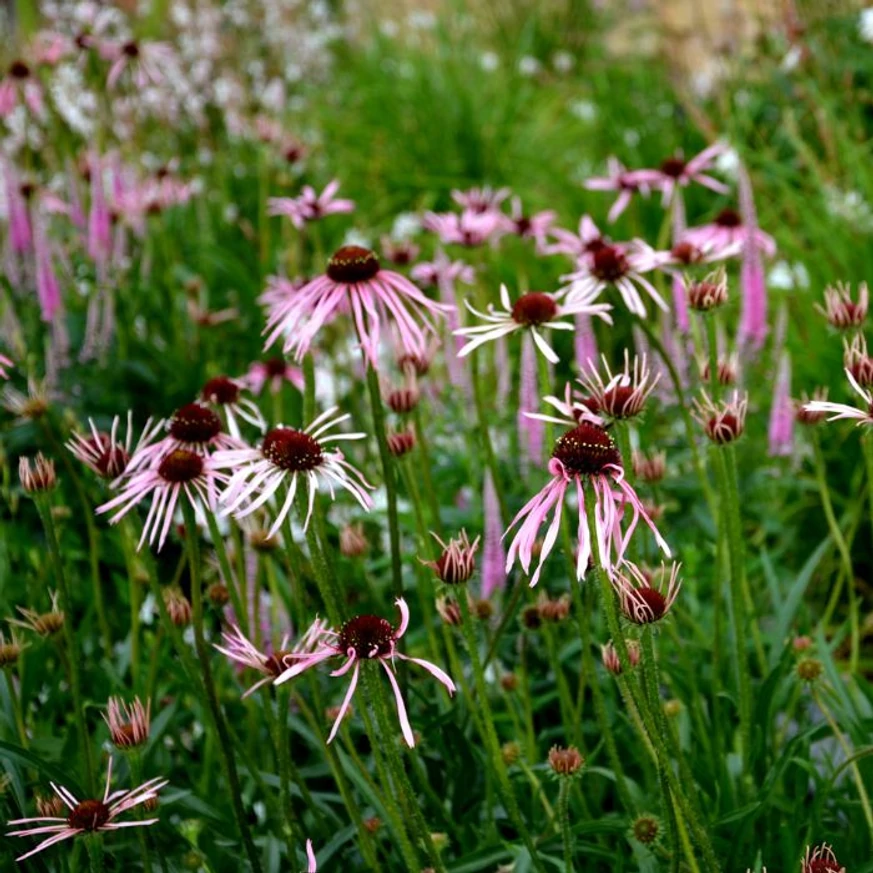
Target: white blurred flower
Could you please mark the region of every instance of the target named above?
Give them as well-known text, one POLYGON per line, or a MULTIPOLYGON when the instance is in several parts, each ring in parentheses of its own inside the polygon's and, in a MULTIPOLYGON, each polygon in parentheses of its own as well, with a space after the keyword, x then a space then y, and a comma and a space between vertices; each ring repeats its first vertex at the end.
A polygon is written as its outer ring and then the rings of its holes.
POLYGON ((419 216, 414 213, 402 213, 397 215, 393 223, 391 234, 392 239, 398 241, 407 240, 419 233, 421 230, 421 224, 419 216))
POLYGON ((568 108, 571 114, 583 121, 590 122, 595 120, 597 116, 597 107, 595 103, 589 100, 579 99, 569 104, 568 108))
POLYGON ((859 12, 858 25, 859 37, 866 42, 873 43, 873 7, 867 7, 859 12))
POLYGON ((494 51, 485 51, 480 57, 480 65, 482 69, 487 72, 493 72, 499 67, 500 61, 499 57, 494 51))
POLYGON ((772 288, 784 290, 804 289, 809 287, 809 275, 805 265, 799 262, 791 263, 781 260, 773 265, 767 276, 767 284, 772 288))
POLYGON ((521 75, 530 77, 536 75, 541 69, 541 62, 535 57, 527 55, 519 59, 518 66, 518 71, 521 75))
POLYGON ((561 50, 554 53, 552 57, 552 65, 556 71, 566 74, 572 70, 575 65, 575 57, 568 51, 561 50))

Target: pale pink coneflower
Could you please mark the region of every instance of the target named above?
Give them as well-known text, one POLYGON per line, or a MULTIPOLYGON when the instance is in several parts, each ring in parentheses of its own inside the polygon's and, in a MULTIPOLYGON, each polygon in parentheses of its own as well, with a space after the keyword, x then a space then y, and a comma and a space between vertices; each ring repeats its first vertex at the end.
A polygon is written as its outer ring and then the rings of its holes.
POLYGON ((214 512, 216 508, 219 484, 228 478, 218 471, 211 457, 184 448, 170 448, 165 455, 154 458, 152 465, 131 474, 129 465, 125 481, 116 497, 97 507, 96 512, 100 514, 116 510, 109 520, 111 525, 116 523, 147 497, 152 498, 137 548, 141 549, 146 540, 151 546, 157 541, 157 551, 161 550, 172 525, 174 514, 181 498, 187 500, 201 518, 203 513, 202 503, 206 505, 206 510, 214 512))
POLYGON ((784 456, 789 456, 793 454, 794 440, 795 409, 791 398, 791 366, 790 359, 787 353, 783 353, 780 359, 776 376, 768 428, 768 452, 771 457, 784 456))
POLYGON ((716 158, 726 150, 723 143, 716 143, 708 147, 692 158, 686 161, 681 154, 677 154, 663 161, 658 169, 653 172, 657 175, 652 183, 652 187, 662 192, 663 204, 667 205, 672 201, 674 193, 678 188, 688 187, 693 182, 720 194, 727 194, 730 190, 727 185, 709 175, 708 171, 712 166, 716 158))
POLYGON ((90 433, 86 435, 74 433, 65 445, 73 455, 101 478, 109 481, 117 479, 125 473, 131 457, 142 446, 151 442, 163 426, 162 422, 153 423, 151 419, 147 419, 134 448, 133 443, 134 433, 132 411, 127 411, 126 430, 123 440, 119 437, 120 417, 116 415, 113 419, 108 433, 98 429, 92 419, 88 420, 90 433))
POLYGON ((277 679, 287 668, 284 659, 287 654, 304 655, 312 652, 319 644, 328 626, 317 618, 300 640, 290 650, 288 646, 291 636, 286 634, 281 641, 279 648, 269 653, 260 650, 245 636, 237 625, 232 625, 230 631, 222 631, 223 646, 213 644, 216 649, 237 665, 254 670, 264 676, 242 694, 243 700, 261 687, 277 679))
POLYGON ((12 252, 19 255, 31 251, 33 240, 33 232, 30 215, 29 201, 34 192, 34 187, 21 179, 11 161, 6 161, 4 165, 4 175, 8 232, 8 237, 12 252))
POLYGON ((544 562, 553 548, 560 530, 561 517, 568 489, 575 488, 578 501, 577 555, 576 570, 578 579, 584 578, 592 553, 587 514, 592 511, 598 540, 598 548, 604 568, 608 571, 621 559, 640 518, 650 527, 658 545, 669 558, 670 550, 653 523, 633 488, 625 481, 621 455, 606 429, 584 418, 556 441, 548 468, 553 479, 516 514, 506 533, 520 525, 508 551, 506 569, 508 573, 518 558, 525 572, 529 573, 535 547, 539 547, 538 533, 551 512, 552 519, 539 551, 539 562, 530 580, 531 587, 536 586, 544 562), (634 513, 623 535, 621 528, 622 510, 628 504, 634 513), (590 489, 586 506, 585 488, 590 489))
POLYGON ((422 219, 422 228, 436 234, 443 244, 452 244, 470 247, 480 246, 501 236, 505 229, 504 224, 505 216, 496 211, 478 212, 466 210, 460 214, 426 212, 422 219))
POLYGON ((495 486, 490 471, 486 471, 483 490, 483 544, 481 598, 488 601, 494 593, 505 588, 507 580, 505 567, 506 559, 502 539, 503 527, 501 519, 499 502, 495 486))
POLYGON ((561 228, 550 228, 549 235, 553 238, 553 242, 544 244, 539 252, 544 255, 562 254, 573 258, 575 262, 589 261, 597 250, 609 245, 609 241, 601 232, 591 217, 586 214, 580 217, 577 233, 572 231, 561 228))
POLYGON ((751 239, 759 251, 767 257, 772 257, 776 251, 776 243, 770 235, 756 227, 752 228, 745 224, 742 216, 733 208, 722 209, 711 223, 688 229, 679 242, 686 242, 701 249, 708 247, 721 248, 739 245, 744 246, 746 241, 751 239))
POLYGON ((629 351, 624 349, 624 367, 614 373, 605 356, 601 356, 603 376, 596 362, 590 359, 582 369, 582 377, 579 382, 585 390, 585 398, 583 402, 591 411, 599 415, 614 419, 625 419, 635 417, 642 411, 647 399, 660 379, 661 373, 652 374, 645 355, 634 355, 632 363, 629 351))
POLYGON ((845 369, 846 376, 851 386, 863 401, 862 408, 824 400, 812 400, 802 405, 802 410, 808 413, 829 413, 828 421, 845 420, 856 420, 857 424, 869 426, 873 425, 873 392, 868 388, 863 387, 849 369, 845 369))
POLYGON ((668 306, 653 285, 643 274, 651 271, 657 267, 660 261, 660 255, 643 242, 638 240, 628 244, 610 244, 595 250, 589 261, 580 261, 578 270, 561 278, 569 283, 568 303, 580 297, 587 301, 611 287, 616 287, 628 311, 645 319, 647 312, 639 289, 645 292, 659 308, 666 311, 668 306))
POLYGON ((861 327, 866 320, 869 303, 869 294, 866 282, 860 283, 858 287, 857 302, 853 301, 850 287, 847 283, 837 282, 834 286, 830 286, 825 289, 824 296, 825 301, 824 306, 814 304, 815 308, 824 316, 830 325, 840 330, 845 330, 861 327))
POLYGON ((427 347, 427 334, 437 331, 426 315, 442 315, 448 307, 431 301, 414 285, 399 273, 382 269, 375 253, 359 246, 343 246, 330 258, 325 274, 312 280, 288 300, 271 308, 265 330, 267 334, 266 348, 284 336, 283 347, 285 353, 292 354, 299 360, 308 352, 317 334, 323 326, 350 307, 356 330, 366 359, 374 368, 378 368, 378 354, 383 321, 392 321, 396 324, 398 337, 405 351, 411 354, 425 354, 427 347))
POLYGON ((702 425, 707 436, 712 442, 722 445, 732 442, 743 435, 748 405, 748 395, 735 390, 731 398, 717 403, 713 401, 705 391, 701 392, 702 399, 694 399, 692 414, 702 425))
POLYGON ((495 189, 490 186, 486 185, 482 187, 476 187, 463 191, 455 189, 451 193, 452 199, 464 210, 476 214, 498 211, 511 192, 508 187, 504 187, 495 189))
POLYGON ((4 78, 0 82, 0 117, 8 117, 18 105, 24 105, 35 115, 42 115, 44 106, 42 87, 35 77, 29 65, 20 58, 11 63, 4 78))
POLYGON ((308 838, 306 841, 307 869, 307 873, 317 873, 317 862, 313 847, 312 841, 308 838))
POLYGON ((145 467, 154 467, 162 463, 169 452, 179 449, 207 456, 218 450, 238 449, 244 445, 241 440, 225 433, 223 423, 215 411, 200 403, 192 402, 178 408, 167 423, 162 422, 153 431, 157 432, 162 426, 167 431, 165 436, 150 444, 142 442, 130 459, 126 471, 128 475, 145 467))
POLYGON ((522 203, 519 197, 513 197, 510 206, 510 213, 504 217, 504 223, 507 231, 521 238, 534 240, 540 249, 543 245, 557 217, 557 213, 553 210, 545 210, 527 215, 523 210, 522 203))
POLYGON ((367 490, 372 488, 360 472, 347 461, 341 451, 327 447, 336 441, 364 439, 365 433, 328 433, 351 416, 347 414, 336 415, 337 407, 332 407, 319 416, 303 430, 279 425, 267 432, 258 448, 246 448, 215 452, 213 460, 217 468, 230 470, 230 478, 221 496, 222 514, 243 518, 254 512, 279 493, 284 484, 287 488, 281 508, 267 535, 272 536, 278 532, 292 507, 298 487, 308 488, 308 508, 303 527, 308 527, 320 481, 324 482, 334 500, 336 486, 348 491, 366 511, 373 504, 367 490))
POLYGON ((584 182, 584 187, 589 190, 618 192, 618 196, 608 213, 608 220, 611 224, 616 221, 629 205, 633 195, 637 193, 647 196, 654 185, 660 178, 660 174, 653 170, 641 170, 629 171, 614 157, 609 157, 607 164, 607 175, 603 177, 591 177, 584 182))
POLYGON ((281 684, 299 675, 308 669, 337 656, 347 659, 331 676, 342 676, 352 670, 351 680, 328 739, 328 743, 333 740, 350 706, 358 681, 362 661, 371 660, 378 662, 384 669, 394 692, 401 731, 406 744, 412 749, 416 743, 400 688, 393 669, 395 659, 407 661, 422 667, 444 685, 451 695, 456 691, 454 683, 446 673, 431 662, 403 654, 397 648, 398 641, 404 636, 408 627, 410 614, 404 598, 398 598, 395 602, 400 615, 400 623, 396 628, 384 618, 372 615, 361 615, 347 621, 339 631, 329 630, 323 632, 321 645, 310 654, 286 655, 286 661, 297 661, 274 680, 274 684, 281 684))
POLYGON ((66 817, 54 816, 42 816, 9 821, 8 826, 28 824, 36 826, 10 832, 6 836, 47 836, 37 847, 15 859, 20 862, 55 844, 86 833, 107 832, 132 827, 148 826, 157 823, 157 818, 118 822, 116 818, 137 806, 156 799, 160 790, 168 784, 168 779, 154 778, 131 790, 110 792, 113 758, 109 758, 106 784, 102 800, 88 800, 78 801, 69 790, 52 782, 51 787, 69 811, 66 817))
POLYGON ((307 222, 319 220, 329 215, 351 213, 355 208, 355 201, 334 197, 340 186, 339 180, 333 179, 319 195, 310 185, 304 186, 300 195, 295 198, 269 198, 268 203, 268 214, 274 216, 287 216, 298 230, 302 230, 307 222))
POLYGON ((107 706, 107 711, 103 717, 109 729, 111 741, 116 748, 126 750, 137 748, 148 742, 150 731, 151 701, 144 706, 137 696, 129 706, 119 697, 110 697, 107 706))
POLYGON ((244 385, 243 381, 224 376, 217 376, 206 381, 201 392, 201 400, 213 407, 223 414, 229 434, 236 439, 241 439, 239 420, 246 422, 262 432, 266 429, 266 423, 257 405, 251 400, 242 396, 244 385))
POLYGON ((623 561, 614 571, 611 576, 612 585, 618 595, 622 613, 630 621, 639 625, 651 624, 662 620, 669 612, 673 605, 681 587, 679 575, 681 564, 673 562, 669 570, 662 564, 657 584, 652 584, 654 576, 643 571, 630 561, 623 561))
POLYGON ((467 308, 486 323, 456 329, 455 335, 469 338, 466 344, 459 352, 459 356, 464 357, 482 344, 519 331, 529 331, 537 348, 549 362, 557 363, 559 358, 540 333, 543 328, 574 331, 574 323, 561 320, 566 317, 581 314, 598 317, 611 324, 610 305, 593 303, 596 291, 586 294, 579 293, 571 296, 562 291, 555 294, 541 292, 529 292, 521 295, 512 303, 506 285, 501 285, 500 290, 501 309, 496 309, 493 304, 489 304, 487 313, 480 312, 465 300, 467 308))
POLYGON ((244 376, 240 377, 238 381, 245 384, 253 394, 259 395, 266 385, 272 394, 278 393, 286 381, 302 392, 304 388, 304 378, 302 370, 286 361, 283 357, 276 357, 265 360, 253 362, 244 376))
POLYGON ((175 51, 169 43, 163 42, 129 40, 125 42, 115 42, 107 41, 99 44, 98 50, 102 58, 111 62, 107 77, 107 87, 110 91, 115 87, 125 70, 129 70, 132 82, 136 89, 141 90, 151 85, 159 85, 165 80, 167 73, 176 66, 177 56, 175 51))
POLYGON ((846 867, 840 864, 832 848, 825 843, 813 848, 808 846, 804 857, 801 861, 801 873, 846 873, 846 867))
POLYGON ((409 266, 413 264, 417 258, 420 252, 420 247, 408 240, 396 240, 388 236, 383 235, 380 239, 380 247, 384 258, 395 266, 409 266))

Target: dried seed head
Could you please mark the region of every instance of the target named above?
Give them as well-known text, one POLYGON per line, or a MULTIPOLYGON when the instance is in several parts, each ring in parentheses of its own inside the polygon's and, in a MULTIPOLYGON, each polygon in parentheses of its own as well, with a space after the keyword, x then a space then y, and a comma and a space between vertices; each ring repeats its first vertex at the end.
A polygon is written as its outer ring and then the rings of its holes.
POLYGON ((822 662, 814 658, 804 658, 797 663, 796 670, 798 677, 803 681, 807 683, 814 683, 822 674, 824 669, 822 662))
POLYGON ((519 686, 519 680, 517 674, 509 672, 502 675, 500 679, 500 683, 503 690, 509 693, 515 692, 519 686))
POLYGON ((557 623, 564 621, 568 617, 570 610, 572 601, 570 595, 566 593, 555 599, 550 599, 545 592, 541 592, 537 602, 537 606, 541 618, 544 622, 557 623))
POLYGON ((13 632, 7 640, 4 634, 0 631, 0 669, 11 667, 16 664, 24 647, 18 640, 13 632))
POLYGON ((207 598, 214 607, 220 608, 226 605, 229 601, 230 596, 228 587, 224 583, 216 582, 210 585, 207 590, 207 598))
POLYGON ((651 845, 656 842, 661 832, 660 822, 655 816, 649 815, 641 815, 632 822, 631 830, 633 838, 644 845, 651 845))
POLYGON ((540 612, 539 607, 535 605, 526 605, 521 612, 520 619, 523 627, 529 630, 538 630, 542 625, 542 618, 540 612))
POLYGON ((548 763, 554 773, 559 776, 564 777, 570 777, 576 775, 584 765, 585 761, 583 757, 576 747, 570 746, 565 748, 555 745, 550 750, 548 756, 548 763))

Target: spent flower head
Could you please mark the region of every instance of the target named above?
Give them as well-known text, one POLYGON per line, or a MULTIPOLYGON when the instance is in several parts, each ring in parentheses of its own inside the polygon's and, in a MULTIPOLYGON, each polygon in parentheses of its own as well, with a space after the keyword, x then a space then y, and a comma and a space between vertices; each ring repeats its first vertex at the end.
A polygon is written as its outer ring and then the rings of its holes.
POLYGON ((725 400, 715 403, 704 390, 701 399, 695 399, 693 415, 702 425, 707 436, 712 442, 722 445, 732 442, 739 438, 744 432, 748 401, 748 394, 734 391, 730 400, 725 400))
POLYGON ((29 458, 23 456, 19 460, 19 476, 23 490, 29 494, 45 493, 54 489, 58 483, 53 459, 46 458, 42 453, 38 453, 33 461, 29 458))
POLYGON ((860 283, 858 287, 857 301, 853 300, 850 286, 842 281, 826 288, 824 292, 824 306, 815 303, 815 308, 825 317, 829 324, 840 330, 854 329, 863 325, 866 319, 869 305, 869 294, 866 282, 860 283))

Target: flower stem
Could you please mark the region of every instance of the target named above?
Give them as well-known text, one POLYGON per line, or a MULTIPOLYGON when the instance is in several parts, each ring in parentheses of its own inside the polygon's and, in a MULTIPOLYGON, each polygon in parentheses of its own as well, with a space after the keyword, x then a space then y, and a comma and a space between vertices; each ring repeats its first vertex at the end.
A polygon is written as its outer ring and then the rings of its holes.
POLYGON ((21 699, 15 688, 15 684, 12 677, 10 668, 5 668, 3 671, 11 704, 13 709, 15 722, 23 749, 27 749, 29 745, 26 729, 23 718, 21 699))
POLYGON ((104 873, 105 867, 103 849, 103 839, 102 834, 98 833, 87 834, 85 842, 89 859, 89 867, 90 873, 104 873))
POLYGON ((565 873, 573 873, 574 869, 573 858, 573 836, 570 825, 569 810, 570 779, 565 777, 560 779, 558 803, 558 813, 562 835, 563 852, 564 858, 565 873))
POLYGON ((181 500, 185 526, 185 536, 189 554, 189 568, 191 584, 192 621, 194 632, 195 648, 201 669, 201 674, 210 718, 217 735, 221 752, 221 757, 230 790, 232 806, 243 843, 253 871, 261 873, 261 862, 251 835, 242 801, 242 791, 231 741, 217 695, 204 635, 202 593, 201 563, 197 525, 194 510, 189 501, 181 500))
POLYGON ((230 564, 224 539, 219 530, 217 521, 213 513, 207 512, 206 517, 212 543, 218 559, 221 577, 225 580, 237 620, 243 632, 248 635, 249 630, 248 611, 240 597, 233 572, 230 564))
POLYGON ((424 489, 428 502, 432 528, 439 536, 443 536, 443 530, 438 495, 434 485, 432 474, 432 460, 426 432, 422 422, 420 403, 414 410, 413 419, 417 443, 420 454, 420 468, 422 473, 424 489))
POLYGON ((858 791, 869 835, 873 840, 873 809, 857 764, 857 760, 854 760, 855 752, 849 745, 835 718, 825 703, 815 686, 811 686, 811 696, 821 711, 833 732, 835 737, 842 748, 847 760, 851 762, 849 766, 858 791))
POLYGON ((709 370, 710 396, 713 402, 717 404, 720 393, 720 385, 718 371, 717 317, 715 309, 704 316, 704 321, 706 326, 709 370))
POLYGON ((94 791, 92 755, 86 721, 80 671, 81 660, 76 648, 72 624, 74 614, 53 518, 51 512, 50 500, 47 494, 34 494, 36 506, 44 528, 50 560, 60 595, 61 607, 64 613, 63 634, 68 657, 74 716, 77 724, 86 786, 90 792, 94 791))
POLYGON ((412 820, 412 830, 424 848, 433 869, 439 873, 445 873, 445 867, 439 854, 435 847, 428 827, 403 764, 389 717, 385 689, 377 672, 380 668, 377 663, 364 663, 362 667, 362 677, 365 691, 368 701, 376 716, 377 727, 379 736, 370 738, 378 743, 385 757, 395 788, 404 800, 412 820))
POLYGON ((500 510, 501 517, 505 520, 509 518, 508 507, 488 425, 489 417, 484 399, 480 377, 479 361, 476 355, 470 356, 471 376, 478 426, 477 431, 480 438, 486 465, 491 473, 500 510))
MULTIPOLYGON (((824 514, 843 567, 843 574, 848 583, 851 630, 851 653, 850 668, 853 675, 858 669, 860 634, 859 628, 857 596, 855 589, 855 575, 850 552, 835 515, 826 476, 826 469, 819 438, 814 428, 811 428, 811 438, 816 478, 824 514)), ((830 620, 831 609, 826 612, 827 621, 830 620)), ((873 488, 873 479, 871 479, 871 488, 873 488)))
POLYGON ((496 732, 486 684, 478 651, 470 608, 465 597, 459 597, 458 601, 462 614, 462 628, 471 661, 478 705, 482 708, 481 722, 484 727, 483 739, 488 747, 488 753, 497 776, 499 789, 510 819, 521 837, 530 855, 533 866, 540 873, 545 873, 545 869, 539 857, 532 837, 522 817, 507 771, 496 732))
POLYGON ((403 586, 400 545, 400 536, 397 506, 397 499, 394 460, 388 447, 384 415, 377 371, 366 361, 367 381, 375 434, 377 441, 386 491, 392 574, 392 588, 395 597, 401 597, 403 593, 403 586))

